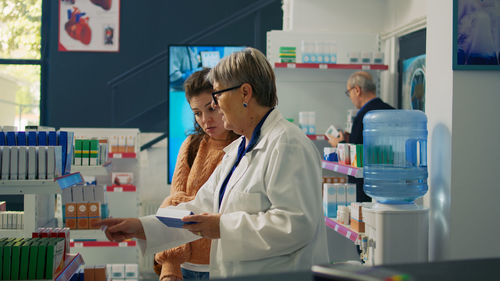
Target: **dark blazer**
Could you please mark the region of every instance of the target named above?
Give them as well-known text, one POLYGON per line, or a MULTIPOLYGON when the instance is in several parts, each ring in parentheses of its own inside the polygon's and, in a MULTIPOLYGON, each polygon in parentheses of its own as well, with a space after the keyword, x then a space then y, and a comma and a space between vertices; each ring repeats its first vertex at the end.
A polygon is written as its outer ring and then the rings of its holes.
POLYGON ((358 144, 363 144, 363 119, 366 113, 370 111, 375 110, 394 109, 393 107, 385 103, 379 98, 374 98, 364 105, 357 114, 354 119, 349 139, 349 143, 358 144))
MULTIPOLYGON (((359 111, 354 119, 349 139, 349 143, 359 144, 363 144, 363 119, 366 113, 370 111, 375 110, 394 109, 393 107, 385 103, 379 98, 374 98, 363 106, 359 111)), ((364 182, 362 178, 360 179, 350 176, 348 176, 348 183, 356 183, 356 201, 361 202, 370 202, 371 198, 364 193, 363 186, 364 182)))

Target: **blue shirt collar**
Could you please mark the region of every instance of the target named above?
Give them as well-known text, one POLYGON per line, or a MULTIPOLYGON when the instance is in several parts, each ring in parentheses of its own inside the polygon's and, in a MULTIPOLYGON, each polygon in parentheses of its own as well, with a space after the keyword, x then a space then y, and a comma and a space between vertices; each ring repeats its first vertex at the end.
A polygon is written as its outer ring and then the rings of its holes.
POLYGON ((245 150, 246 140, 244 136, 243 136, 238 150, 238 154, 243 153, 243 155, 252 150, 255 146, 256 145, 261 133, 261 129, 265 121, 274 108, 271 108, 264 116, 261 120, 257 125, 254 130, 248 146, 247 146, 245 150))
POLYGON ((379 97, 376 97, 367 102, 360 108, 358 112, 361 112, 367 105, 379 97))

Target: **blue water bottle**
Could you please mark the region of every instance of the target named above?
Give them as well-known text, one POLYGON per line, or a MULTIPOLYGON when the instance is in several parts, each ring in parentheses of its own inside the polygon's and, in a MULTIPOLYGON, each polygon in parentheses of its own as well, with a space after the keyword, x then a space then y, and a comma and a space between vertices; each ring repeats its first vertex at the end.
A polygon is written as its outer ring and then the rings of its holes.
POLYGON ((366 114, 363 120, 364 154, 364 192, 381 204, 409 204, 426 193, 428 189, 427 180, 428 175, 427 168, 427 119, 424 112, 416 110, 375 110, 366 114))

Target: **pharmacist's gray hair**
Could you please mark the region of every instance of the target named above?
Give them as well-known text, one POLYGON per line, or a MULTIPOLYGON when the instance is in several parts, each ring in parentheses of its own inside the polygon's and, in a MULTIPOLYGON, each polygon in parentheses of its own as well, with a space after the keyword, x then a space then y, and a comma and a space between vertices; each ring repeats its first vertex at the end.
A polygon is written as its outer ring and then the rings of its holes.
POLYGON ((236 52, 222 59, 208 74, 208 79, 212 84, 216 81, 226 87, 233 87, 245 83, 249 83, 252 87, 253 91, 253 95, 259 105, 264 106, 273 107, 277 105, 278 101, 276 88, 275 75, 273 69, 263 53, 254 48, 247 48, 241 51, 236 52))
POLYGON ((359 86, 363 92, 371 92, 375 93, 376 91, 376 86, 370 73, 364 71, 360 71, 354 73, 349 77, 348 82, 349 87, 359 86))

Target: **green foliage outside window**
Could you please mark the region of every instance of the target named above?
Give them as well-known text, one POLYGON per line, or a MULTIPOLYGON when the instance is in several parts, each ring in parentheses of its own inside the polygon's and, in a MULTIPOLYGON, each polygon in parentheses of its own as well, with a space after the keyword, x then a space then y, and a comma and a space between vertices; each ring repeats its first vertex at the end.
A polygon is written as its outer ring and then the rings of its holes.
MULTIPOLYGON (((0 59, 16 59, 41 60, 41 16, 42 0, 0 0, 0 59)), ((38 124, 40 92, 40 74, 41 72, 39 64, 29 65, 4 64, 0 66, 0 76, 11 81, 15 81, 19 87, 15 93, 16 112, 18 120, 25 119, 24 124, 38 124)), ((0 103, 0 107, 13 106, 7 102, 13 102, 8 100, 0 103)))

